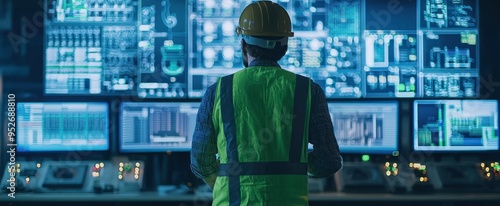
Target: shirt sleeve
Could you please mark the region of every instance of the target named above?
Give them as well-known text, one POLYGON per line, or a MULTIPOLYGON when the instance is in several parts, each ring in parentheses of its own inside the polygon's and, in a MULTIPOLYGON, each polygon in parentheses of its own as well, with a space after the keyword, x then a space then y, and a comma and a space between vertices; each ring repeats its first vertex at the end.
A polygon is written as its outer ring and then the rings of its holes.
POLYGON ((309 142, 313 145, 313 149, 308 156, 308 172, 311 177, 327 177, 335 173, 342 168, 343 162, 342 155, 341 157, 338 144, 334 134, 334 130, 328 107, 324 93, 321 87, 315 83, 311 83, 312 88, 310 121, 309 130, 309 142))
POLYGON ((201 102, 197 115, 195 130, 193 136, 191 154, 191 170, 197 177, 203 180, 212 187, 215 182, 217 171, 218 173, 219 163, 216 158, 217 149, 215 128, 214 127, 212 117, 216 88, 217 84, 214 84, 208 88, 201 102))

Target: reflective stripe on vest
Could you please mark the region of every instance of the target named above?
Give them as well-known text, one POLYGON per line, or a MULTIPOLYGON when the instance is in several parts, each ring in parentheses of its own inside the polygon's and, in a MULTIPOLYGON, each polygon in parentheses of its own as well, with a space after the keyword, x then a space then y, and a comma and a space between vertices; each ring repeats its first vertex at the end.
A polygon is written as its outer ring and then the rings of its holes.
POLYGON ((289 156, 289 161, 285 162, 250 162, 238 163, 238 145, 236 135, 236 126, 234 114, 233 97, 233 75, 229 75, 221 79, 220 92, 221 110, 224 132, 226 139, 226 143, 228 163, 220 165, 218 176, 228 176, 229 194, 229 201, 231 206, 239 206, 241 201, 240 182, 239 176, 244 175, 286 175, 290 174, 299 175, 307 175, 307 164, 300 162, 303 147, 304 129, 306 118, 307 103, 309 90, 309 79, 300 75, 296 75, 296 80, 294 94, 294 98, 292 128, 289 156))

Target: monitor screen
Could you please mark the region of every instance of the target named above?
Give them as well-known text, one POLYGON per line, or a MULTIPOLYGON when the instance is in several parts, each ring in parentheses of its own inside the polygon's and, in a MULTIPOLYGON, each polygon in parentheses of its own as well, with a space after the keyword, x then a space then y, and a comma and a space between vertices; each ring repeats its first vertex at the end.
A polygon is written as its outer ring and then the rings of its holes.
MULTIPOLYGON (((71 95, 136 95, 142 98, 201 98, 209 86, 216 82, 219 77, 230 74, 242 69, 241 37, 236 36, 235 30, 239 23, 239 17, 245 7, 255 0, 129 0, 125 1, 107 0, 53 0, 47 1, 47 17, 45 21, 45 93, 71 95)), ((282 68, 311 78, 322 87, 327 98, 350 98, 477 97, 479 89, 479 29, 478 0, 379 0, 375 1, 355 0, 272 0, 288 10, 295 36, 288 39, 288 51, 279 62, 282 68)))
POLYGON ((190 151, 192 139, 196 122, 196 116, 198 111, 199 103, 175 103, 153 102, 125 102, 121 104, 120 121, 120 134, 119 139, 121 152, 156 152, 179 151, 190 151))
POLYGON ((381 154, 391 154, 398 150, 398 102, 343 102, 341 103, 329 103, 328 106, 330 111, 330 115, 333 123, 334 131, 341 153, 381 154))
POLYGON ((109 117, 108 104, 104 102, 17 102, 17 151, 22 152, 42 152, 65 151, 104 151, 109 149, 109 117))
POLYGON ((440 152, 453 151, 474 151, 499 150, 498 109, 498 104, 496 100, 416 100, 414 103, 414 120, 413 147, 415 151, 436 151, 440 152))
POLYGON ((75 0, 71 1, 63 0, 47 1, 47 16, 45 20, 45 94, 81 95, 136 95, 143 98, 187 98, 186 78, 187 68, 187 41, 191 36, 187 35, 188 19, 188 1, 168 0, 128 0, 124 1, 108 0, 75 0))

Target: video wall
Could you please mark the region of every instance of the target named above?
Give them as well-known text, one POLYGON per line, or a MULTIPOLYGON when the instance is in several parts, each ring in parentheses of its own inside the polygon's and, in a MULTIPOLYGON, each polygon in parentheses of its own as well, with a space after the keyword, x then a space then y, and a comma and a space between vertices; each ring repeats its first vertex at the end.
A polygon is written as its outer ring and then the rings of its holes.
MULTIPOLYGON (((253 0, 47 0, 44 33, 44 96, 60 102, 20 102, 18 124, 28 129, 18 131, 20 151, 35 152, 87 149, 101 151, 109 149, 110 145, 117 145, 119 151, 125 153, 155 153, 169 151, 190 151, 200 99, 208 88, 221 77, 243 69, 240 39, 235 32, 241 12, 253 0), (116 110, 110 111, 109 102, 66 102, 58 100, 73 97, 97 97, 105 99, 128 99, 141 100, 136 102, 121 101, 116 110), (116 125, 117 143, 110 135, 109 126, 104 129, 98 125, 116 125)), ((285 8, 290 15, 295 36, 288 40, 288 51, 279 63, 284 69, 309 77, 321 86, 327 98, 334 132, 342 153, 391 154, 398 151, 401 133, 408 132, 414 151, 487 151, 499 149, 498 104, 497 100, 479 100, 479 25, 478 2, 471 0, 272 0, 285 8), (399 98, 415 98, 412 112, 400 114, 399 98), (400 116, 413 116, 412 132, 400 130, 400 116)))
MULTIPOLYGON (((216 82, 219 77, 233 73, 243 68, 240 46, 241 39, 236 36, 235 31, 241 11, 252 1, 247 0, 53 0, 46 1, 45 44, 44 90, 46 95, 134 96, 146 98, 200 99, 210 85, 216 82)), ((289 51, 279 63, 283 68, 311 78, 322 87, 327 98, 473 98, 479 96, 479 27, 478 2, 473 0, 387 0, 379 1, 357 0, 273 0, 287 9, 291 17, 295 37, 289 39, 289 51)))

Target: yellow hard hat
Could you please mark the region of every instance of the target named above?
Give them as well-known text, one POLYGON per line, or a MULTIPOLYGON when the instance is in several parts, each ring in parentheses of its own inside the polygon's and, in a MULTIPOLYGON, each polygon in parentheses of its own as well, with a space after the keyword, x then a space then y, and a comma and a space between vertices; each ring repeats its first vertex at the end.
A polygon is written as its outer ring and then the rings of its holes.
POLYGON ((236 31, 237 35, 256 36, 263 36, 286 37, 292 37, 295 35, 292 31, 291 21, 289 16, 286 10, 278 4, 270 1, 257 1, 259 2, 254 2, 249 5, 243 10, 239 20, 239 25, 236 31))

